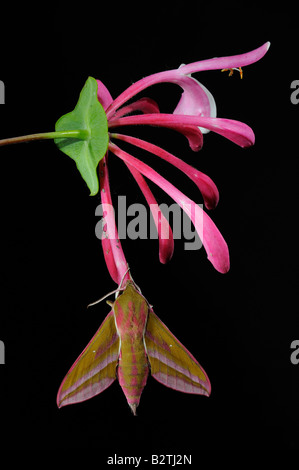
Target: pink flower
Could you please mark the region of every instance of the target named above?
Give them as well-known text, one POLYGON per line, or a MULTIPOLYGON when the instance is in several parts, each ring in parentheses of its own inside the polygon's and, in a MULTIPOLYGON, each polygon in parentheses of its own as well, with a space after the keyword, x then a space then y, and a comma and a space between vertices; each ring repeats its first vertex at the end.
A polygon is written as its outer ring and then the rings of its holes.
MULTIPOLYGON (((209 177, 160 147, 140 139, 117 133, 113 130, 122 126, 141 125, 161 126, 176 130, 186 136, 193 151, 201 150, 203 143, 203 134, 212 130, 242 147, 248 147, 254 144, 255 138, 252 129, 244 123, 238 121, 216 117, 216 106, 213 96, 204 86, 191 76, 192 73, 208 70, 241 68, 262 59, 271 44, 266 42, 263 46, 245 54, 205 60, 181 66, 177 69, 160 72, 139 80, 113 100, 109 92, 102 82, 98 80, 98 98, 106 112, 110 134, 109 151, 124 161, 135 179, 151 208, 158 231, 160 246, 160 260, 164 263, 171 258, 173 250, 173 238, 167 222, 157 205, 154 197, 143 177, 144 176, 155 183, 174 199, 192 220, 205 248, 209 259, 217 271, 224 273, 229 270, 229 254, 227 245, 220 232, 206 213, 194 202, 153 169, 120 148, 115 142, 123 141, 149 152, 167 161, 182 171, 196 184, 200 191, 207 209, 215 208, 219 199, 217 187, 209 177), (180 99, 172 114, 161 114, 157 103, 148 98, 143 98, 127 103, 140 92, 152 85, 167 82, 179 85, 183 91, 180 99)), ((107 205, 106 217, 107 225, 103 240, 104 253, 108 268, 114 280, 118 283, 127 270, 127 264, 123 255, 119 240, 108 231, 113 227, 113 234, 117 233, 111 210, 111 202, 106 155, 100 163, 100 182, 102 203, 107 205)))

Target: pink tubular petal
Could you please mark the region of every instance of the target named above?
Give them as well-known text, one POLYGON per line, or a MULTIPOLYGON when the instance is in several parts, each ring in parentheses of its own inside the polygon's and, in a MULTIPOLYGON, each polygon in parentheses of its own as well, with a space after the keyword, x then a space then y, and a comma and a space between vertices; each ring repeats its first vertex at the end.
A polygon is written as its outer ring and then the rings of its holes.
POLYGON ((103 83, 99 80, 97 80, 98 87, 98 91, 97 96, 99 101, 105 110, 108 108, 108 107, 113 101, 112 97, 109 91, 103 83))
MULTIPOLYGON (((109 107, 107 111, 107 116, 108 120, 116 116, 116 110, 131 98, 145 89, 159 83, 172 83, 180 86, 188 95, 191 91, 191 81, 194 86, 194 82, 198 82, 190 77, 186 77, 181 71, 181 68, 153 74, 138 81, 127 89, 117 97, 109 107)), ((200 91, 198 90, 196 94, 196 101, 198 105, 199 99, 203 99, 203 105, 206 109, 207 104, 207 96, 209 93, 203 85, 201 85, 201 96, 199 96, 200 91)), ((208 96, 209 101, 210 96, 208 96)), ((194 87, 193 85, 192 92, 194 87)))
MULTIPOLYGON (((120 283, 122 276, 123 269, 117 267, 117 264, 121 266, 127 266, 127 264, 119 242, 120 249, 116 247, 115 238, 118 238, 116 226, 115 225, 114 212, 111 199, 107 161, 108 156, 107 155, 99 162, 100 187, 101 199, 103 207, 103 217, 105 221, 105 224, 103 228, 102 239, 102 248, 106 265, 112 279, 118 284, 120 283), (112 238, 114 239, 112 243, 112 238)), ((110 93, 103 83, 99 80, 97 80, 98 88, 98 99, 105 110, 111 104, 113 100, 110 93)))
POLYGON ((183 134, 188 140, 190 148, 195 152, 200 151, 203 145, 203 136, 201 131, 199 127, 197 127, 190 125, 184 125, 172 123, 169 123, 169 124, 164 127, 166 127, 174 130, 178 132, 183 134))
POLYGON ((106 265, 110 275, 113 280, 118 284, 119 275, 118 272, 113 255, 111 244, 110 240, 106 234, 107 228, 107 226, 104 226, 103 230, 102 241, 101 239, 102 245, 103 253, 106 265))
POLYGON ((217 206, 219 199, 219 192, 214 182, 208 176, 189 165, 177 157, 161 148, 155 145, 134 137, 121 134, 111 134, 111 138, 116 138, 122 141, 124 141, 143 149, 165 160, 180 170, 195 183, 203 196, 205 205, 208 209, 212 209, 217 206))
POLYGON ((270 42, 267 42, 258 48, 249 52, 238 55, 229 56, 217 58, 217 57, 210 59, 200 61, 189 64, 183 66, 179 69, 182 73, 187 75, 205 70, 213 70, 226 68, 243 67, 249 65, 258 61, 265 55, 268 50, 270 46, 270 42))
POLYGON ((107 163, 107 154, 100 162, 99 166, 100 180, 100 186, 101 198, 103 209, 105 224, 102 237, 102 246, 106 264, 109 272, 113 280, 118 284, 120 283, 126 272, 127 272, 125 279, 130 279, 130 276, 128 272, 128 265, 123 252, 116 227, 113 207, 111 197, 107 163))
POLYGON ((221 234, 215 225, 205 212, 193 201, 186 196, 150 167, 122 150, 114 144, 110 143, 108 149, 117 156, 137 169, 141 173, 156 184, 168 194, 186 213, 192 221, 206 250, 209 259, 216 270, 222 273, 226 273, 229 269, 229 254, 227 245, 221 234))
MULTIPOLYGON (((189 115, 200 116, 212 117, 216 117, 217 114, 215 101, 211 93, 201 84, 197 80, 192 77, 186 76, 182 76, 180 83, 180 85, 184 90, 181 96, 181 98, 177 106, 173 112, 173 114, 189 115)), ((204 133, 210 132, 204 128, 200 128, 201 132, 204 133)))
MULTIPOLYGON (((255 142, 255 136, 253 130, 246 124, 239 121, 227 119, 219 118, 211 118, 203 117, 198 119, 198 123, 199 121, 201 126, 212 131, 221 135, 229 140, 230 140, 241 147, 246 148, 252 146, 255 142)), ((187 119, 188 122, 188 116, 187 119)))
POLYGON ((146 115, 132 116, 128 116, 118 119, 114 119, 109 122, 109 128, 126 125, 141 125, 146 124, 154 126, 160 126, 174 129, 184 134, 189 140, 190 145, 192 149, 196 142, 193 141, 194 133, 192 136, 190 131, 196 129, 200 132, 197 126, 203 127, 219 134, 234 142, 242 147, 248 147, 254 144, 255 139, 254 134, 251 128, 242 122, 227 119, 202 117, 196 116, 164 114, 144 114, 146 115))
POLYGON ((181 116, 174 116, 171 114, 143 114, 145 115, 132 116, 128 116, 120 118, 114 118, 110 120, 108 125, 110 129, 111 128, 127 125, 136 125, 149 124, 147 125, 166 127, 174 130, 181 133, 188 139, 190 147, 194 151, 199 151, 202 147, 203 143, 203 139, 202 134, 197 125, 198 124, 189 123, 186 121, 182 123, 181 116))
POLYGON ((172 257, 174 249, 174 243, 172 231, 167 220, 164 216, 159 207, 150 189, 142 176, 139 171, 136 170, 135 167, 125 162, 128 168, 135 179, 148 203, 157 229, 159 240, 159 258, 161 263, 166 264, 172 257))
POLYGON ((135 111, 139 111, 143 113, 160 113, 159 108, 156 102, 153 100, 149 98, 143 98, 139 100, 136 100, 138 101, 132 103, 117 110, 114 117, 121 117, 125 115, 129 114, 135 111))
POLYGON ((209 70, 226 68, 241 67, 251 64, 261 59, 269 49, 270 43, 268 42, 262 46, 250 52, 244 54, 219 58, 215 58, 196 62, 182 66, 178 69, 170 70, 154 74, 153 74, 138 81, 129 87, 117 97, 107 110, 107 116, 108 120, 113 117, 115 111, 127 101, 143 90, 157 83, 175 83, 179 85, 184 89, 184 83, 183 78, 186 75, 204 70, 209 70))
MULTIPOLYGON (((172 72, 174 71, 165 71, 167 72, 162 72, 151 75, 140 80, 135 83, 129 87, 116 98, 110 105, 107 111, 107 116, 108 120, 112 118, 115 114, 115 111, 134 96, 143 90, 155 84, 169 81, 169 78, 172 78, 174 74, 172 72)), ((175 70, 175 78, 177 74, 175 70)))

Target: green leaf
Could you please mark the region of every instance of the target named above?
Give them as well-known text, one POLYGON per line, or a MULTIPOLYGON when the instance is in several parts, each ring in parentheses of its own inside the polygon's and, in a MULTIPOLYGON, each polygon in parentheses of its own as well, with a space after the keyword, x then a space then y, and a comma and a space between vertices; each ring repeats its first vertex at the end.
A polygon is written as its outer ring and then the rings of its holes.
POLYGON ((81 138, 58 138, 54 140, 59 149, 74 160, 80 173, 90 190, 90 195, 95 195, 99 189, 99 183, 97 173, 97 166, 107 151, 109 139, 107 118, 104 110, 97 97, 97 81, 93 78, 89 76, 81 92, 77 105, 73 111, 64 115, 56 122, 55 131, 83 130, 81 138))

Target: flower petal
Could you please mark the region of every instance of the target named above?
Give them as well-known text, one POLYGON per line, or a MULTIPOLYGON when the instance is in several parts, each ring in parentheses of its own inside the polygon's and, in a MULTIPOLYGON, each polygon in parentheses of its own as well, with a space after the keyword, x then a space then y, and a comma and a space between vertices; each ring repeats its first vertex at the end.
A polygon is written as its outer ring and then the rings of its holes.
POLYGON ((190 125, 186 122, 181 122, 180 117, 175 116, 168 114, 146 114, 144 115, 139 115, 127 116, 120 118, 114 118, 109 121, 108 126, 109 128, 113 128, 121 126, 130 125, 136 125, 149 124, 147 125, 166 127, 174 130, 183 134, 188 139, 190 147, 193 151, 197 151, 202 148, 203 140, 202 134, 199 129, 197 125, 192 123, 190 125), (174 119, 167 119, 170 117, 174 117, 174 119))
POLYGON ((174 199, 191 219, 207 253, 209 259, 217 271, 225 274, 229 269, 229 254, 227 245, 221 234, 215 225, 205 212, 193 201, 186 196, 169 182, 150 167, 121 149, 114 144, 110 142, 109 150, 126 162, 132 165, 141 173, 156 184, 174 199))
POLYGON ((115 111, 127 101, 143 90, 155 84, 168 82, 171 83, 175 83, 183 87, 184 80, 184 76, 204 70, 222 69, 224 68, 243 67, 251 64, 261 59, 266 53, 270 45, 269 41, 260 47, 250 52, 243 54, 218 58, 214 58, 200 61, 185 65, 177 69, 170 70, 153 74, 138 81, 129 87, 116 98, 107 110, 107 116, 108 120, 113 117, 115 111))
POLYGON ((165 71, 167 72, 162 72, 151 75, 140 80, 133 84, 129 87, 123 92, 112 102, 107 110, 107 120, 111 119, 115 114, 116 110, 120 108, 123 104, 129 100, 134 96, 143 90, 155 84, 169 81, 169 79, 176 79, 177 71, 165 71))
POLYGON ((106 87, 101 81, 97 79, 98 89, 97 96, 99 101, 105 110, 106 110, 113 101, 113 99, 109 91, 106 87))
MULTIPOLYGON (((190 115, 212 117, 216 117, 217 113, 215 100, 213 96, 206 87, 196 80, 195 78, 187 76, 182 76, 180 81, 180 85, 184 90, 182 94, 181 98, 177 106, 173 112, 173 114, 190 115)), ((203 133, 207 133, 210 131, 201 127, 200 130, 203 133)))
POLYGON ((138 170, 134 169, 136 168, 126 162, 125 163, 135 179, 143 194, 146 199, 149 206, 157 229, 159 241, 159 258, 161 263, 166 264, 172 257, 174 249, 174 243, 172 231, 168 222, 159 207, 156 200, 153 195, 151 191, 143 177, 138 170))
POLYGON ((203 117, 199 119, 200 125, 214 132, 219 134, 238 145, 244 148, 252 146, 255 142, 255 136, 253 130, 246 124, 239 121, 221 118, 211 118, 203 117))
POLYGON ((107 164, 107 155, 99 162, 100 186, 101 200, 103 208, 103 212, 105 224, 102 236, 102 246, 106 264, 109 272, 113 280, 118 284, 119 284, 125 275, 125 279, 131 279, 128 272, 128 265, 123 252, 116 227, 115 220, 114 211, 111 198, 110 188, 107 164))
POLYGON ((143 113, 158 113, 160 112, 157 103, 153 100, 149 98, 143 98, 141 99, 136 101, 132 103, 117 110, 114 117, 121 117, 136 111, 139 111, 143 113))
POLYGON ((217 206, 219 199, 219 192, 214 182, 206 175, 185 162, 167 151, 155 145, 134 137, 121 134, 111 134, 111 138, 116 138, 122 141, 124 141, 143 149, 165 160, 180 170, 195 183, 203 196, 205 205, 208 209, 212 209, 217 206))
POLYGON ((113 119, 108 123, 109 128, 127 125, 141 125, 146 124, 154 126, 160 126, 174 129, 184 134, 189 140, 190 145, 193 150, 197 149, 195 144, 200 142, 196 138, 195 128, 199 131, 198 126, 211 130, 227 138, 242 147, 247 147, 253 145, 255 140, 254 134, 251 128, 245 124, 241 122, 233 120, 218 118, 213 118, 194 116, 189 116, 166 114, 149 114, 134 116, 128 116, 117 119, 113 119))
POLYGON ((198 61, 193 63, 182 66, 179 70, 186 75, 206 70, 215 70, 219 69, 228 68, 243 67, 249 65, 258 61, 265 55, 268 50, 270 46, 270 42, 266 42, 265 44, 256 49, 249 52, 237 55, 222 57, 219 58, 217 57, 210 59, 198 61))

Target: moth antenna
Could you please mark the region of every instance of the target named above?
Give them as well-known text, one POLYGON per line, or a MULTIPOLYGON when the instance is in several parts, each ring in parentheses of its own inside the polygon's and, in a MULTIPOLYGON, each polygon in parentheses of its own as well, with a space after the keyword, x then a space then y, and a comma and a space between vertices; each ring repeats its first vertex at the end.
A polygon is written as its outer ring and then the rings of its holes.
MULTIPOLYGON (((140 294, 141 292, 141 290, 139 286, 137 285, 132 277, 131 272, 130 275, 131 280, 136 288, 139 292, 140 294)), ((124 278, 130 269, 128 265, 128 268, 123 276, 119 286, 120 288, 123 282, 124 278)))
POLYGON ((132 282, 133 281, 135 287, 136 287, 140 294, 142 294, 141 289, 134 281, 132 278, 132 282))
MULTIPOLYGON (((114 290, 110 292, 98 300, 94 302, 87 305, 87 308, 91 306, 93 306, 99 303, 104 300, 111 295, 114 294, 118 294, 120 290, 123 290, 122 285, 124 279, 126 275, 130 270, 129 265, 128 268, 124 274, 117 289, 114 290)), ((117 299, 117 295, 116 296, 117 299)))
POLYGON ((131 275, 130 276, 132 281, 135 287, 139 292, 141 295, 142 293, 140 287, 136 284, 131 275))
MULTIPOLYGON (((124 290, 124 287, 122 287, 123 282, 125 277, 130 270, 130 269, 129 265, 123 276, 117 289, 114 290, 105 295, 98 300, 94 302, 87 305, 87 309, 88 308, 97 304, 101 302, 111 295, 114 294, 116 294, 115 298, 117 298, 119 293, 119 292, 124 290)), ((141 293, 141 289, 137 286, 132 277, 130 273, 130 277, 138 291, 141 293)))
POLYGON ((117 292, 119 292, 119 288, 116 289, 110 292, 98 300, 94 302, 87 305, 87 309, 88 308, 97 304, 101 302, 111 295, 117 292))

